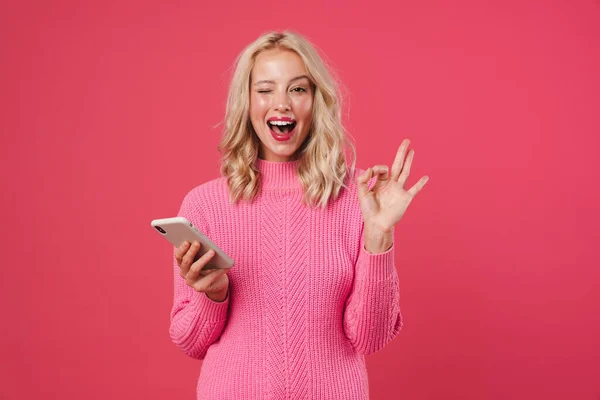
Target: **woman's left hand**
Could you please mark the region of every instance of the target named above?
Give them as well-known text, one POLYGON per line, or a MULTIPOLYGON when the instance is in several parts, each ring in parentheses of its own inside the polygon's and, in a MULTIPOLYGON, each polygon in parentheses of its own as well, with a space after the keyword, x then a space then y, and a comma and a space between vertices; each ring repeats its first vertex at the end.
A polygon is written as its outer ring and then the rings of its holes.
POLYGON ((406 152, 411 140, 405 139, 400 145, 391 169, 391 175, 389 174, 387 165, 377 165, 368 169, 357 178, 358 190, 358 195, 366 229, 383 233, 391 232, 396 223, 400 221, 406 210, 413 199, 425 185, 430 177, 424 176, 407 191, 404 187, 410 173, 410 169, 414 155, 414 150, 410 150, 406 158, 406 152), (374 173, 378 179, 372 188, 368 190, 368 182, 372 177, 374 173))

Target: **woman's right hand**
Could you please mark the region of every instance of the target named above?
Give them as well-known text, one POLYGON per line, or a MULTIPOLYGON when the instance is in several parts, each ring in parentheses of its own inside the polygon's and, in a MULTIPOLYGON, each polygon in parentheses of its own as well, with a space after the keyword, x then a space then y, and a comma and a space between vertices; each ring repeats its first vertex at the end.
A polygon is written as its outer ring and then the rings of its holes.
POLYGON ((198 241, 194 241, 191 245, 187 240, 175 251, 175 257, 180 268, 180 275, 190 287, 199 292, 204 292, 212 300, 218 302, 223 302, 227 298, 229 283, 229 279, 226 273, 229 270, 219 269, 211 271, 204 275, 201 272, 204 267, 214 256, 214 251, 210 250, 197 260, 194 261, 196 254, 199 250, 201 245, 198 241))

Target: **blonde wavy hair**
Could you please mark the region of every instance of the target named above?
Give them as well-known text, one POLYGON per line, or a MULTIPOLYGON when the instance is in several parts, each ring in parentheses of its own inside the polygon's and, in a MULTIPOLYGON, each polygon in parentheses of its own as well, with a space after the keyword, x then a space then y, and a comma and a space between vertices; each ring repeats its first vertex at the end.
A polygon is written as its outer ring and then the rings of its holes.
POLYGON ((229 88, 224 121, 224 133, 217 149, 222 153, 220 173, 227 178, 230 200, 234 204, 241 200, 252 202, 260 190, 261 176, 256 164, 260 147, 260 140, 254 131, 249 117, 251 72, 257 55, 261 52, 277 48, 294 51, 302 58, 314 89, 312 116, 312 122, 308 136, 292 158, 298 161, 297 173, 303 189, 303 203, 308 206, 325 208, 330 200, 338 198, 342 187, 346 188, 346 179, 354 175, 356 156, 355 147, 348 137, 341 121, 341 96, 338 84, 333 78, 323 60, 309 40, 294 32, 266 32, 244 49, 236 58, 235 67, 229 88), (345 153, 349 149, 352 154, 352 162, 348 166, 345 153))

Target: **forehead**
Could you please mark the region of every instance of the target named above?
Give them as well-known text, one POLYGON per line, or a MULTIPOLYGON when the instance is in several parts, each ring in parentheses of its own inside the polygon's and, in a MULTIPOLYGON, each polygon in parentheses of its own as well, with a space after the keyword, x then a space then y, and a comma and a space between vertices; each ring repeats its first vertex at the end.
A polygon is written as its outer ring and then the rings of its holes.
POLYGON ((254 65, 251 74, 251 78, 253 82, 261 80, 285 81, 301 75, 307 75, 306 67, 303 61, 299 55, 291 50, 279 49, 272 49, 260 53, 256 56, 254 65))

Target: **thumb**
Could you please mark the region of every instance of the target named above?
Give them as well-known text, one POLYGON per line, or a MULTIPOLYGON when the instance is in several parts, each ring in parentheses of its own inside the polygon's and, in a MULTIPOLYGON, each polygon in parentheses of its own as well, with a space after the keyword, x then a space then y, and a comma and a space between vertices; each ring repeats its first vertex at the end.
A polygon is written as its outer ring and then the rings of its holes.
POLYGON ((364 197, 368 192, 369 191, 368 186, 368 181, 371 179, 373 171, 372 168, 369 168, 357 177, 357 187, 359 196, 364 197))

